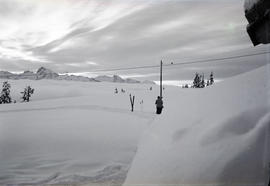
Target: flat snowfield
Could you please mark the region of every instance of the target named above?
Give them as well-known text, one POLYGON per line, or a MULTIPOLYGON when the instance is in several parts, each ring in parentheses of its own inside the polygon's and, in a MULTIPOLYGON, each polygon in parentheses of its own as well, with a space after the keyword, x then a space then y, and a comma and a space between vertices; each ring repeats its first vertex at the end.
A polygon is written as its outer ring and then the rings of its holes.
POLYGON ((164 109, 161 115, 156 115, 154 102, 159 92, 159 86, 153 86, 153 91, 148 90, 153 85, 110 83, 98 83, 45 80, 38 81, 22 80, 9 81, 12 87, 12 97, 17 100, 17 104, 0 105, 0 185, 10 184, 37 185, 51 184, 110 185, 158 185, 197 186, 201 185, 222 186, 226 185, 245 186, 265 185, 269 178, 270 146, 269 77, 270 67, 268 65, 247 73, 226 80, 203 89, 182 89, 178 87, 165 87, 164 94, 164 109), (20 92, 27 84, 36 89, 30 103, 19 103, 20 92), (135 111, 131 113, 129 94, 135 95, 135 111), (114 88, 118 88, 118 94, 114 93, 114 88), (121 94, 121 87, 127 92, 121 94))
POLYGON ((156 96, 154 92, 149 90, 150 85, 137 85, 106 83, 98 83, 46 80, 37 81, 25 80, 8 81, 11 85, 12 98, 17 100, 17 104, 0 105, 0 185, 11 184, 37 185, 46 184, 91 184, 95 183, 104 184, 114 183, 119 184, 123 183, 130 164, 136 152, 138 142, 142 133, 155 117, 155 107, 154 102, 156 96), (20 103, 20 93, 27 84, 36 89, 30 103, 20 103), (135 111, 131 112, 129 93, 135 95, 135 111), (118 95, 114 93, 116 86, 119 91, 118 95), (143 99, 145 100, 144 105, 138 103, 143 99), (126 93, 121 93, 121 88, 125 89, 126 93))

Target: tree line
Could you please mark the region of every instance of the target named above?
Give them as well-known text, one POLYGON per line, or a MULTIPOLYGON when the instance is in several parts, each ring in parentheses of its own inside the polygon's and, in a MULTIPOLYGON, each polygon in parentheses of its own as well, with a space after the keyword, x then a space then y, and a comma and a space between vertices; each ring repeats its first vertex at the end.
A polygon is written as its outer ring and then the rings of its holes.
POLYGON ((207 79, 207 83, 206 81, 205 83, 204 74, 200 75, 202 74, 196 73, 195 76, 193 83, 193 88, 204 88, 204 87, 212 85, 214 82, 213 72, 211 72, 211 73, 208 80, 207 79))
MULTIPOLYGON (((12 92, 10 91, 11 87, 10 83, 7 82, 9 81, 4 81, 6 82, 3 82, 0 98, 0 104, 7 104, 12 103, 12 99, 10 93, 12 92)), ((21 100, 22 98, 22 102, 29 102, 30 100, 31 95, 34 93, 34 89, 29 86, 26 86, 22 92, 20 92, 22 95, 21 100)), ((14 103, 16 103, 16 100, 14 100, 14 103)))
MULTIPOLYGON (((193 88, 205 88, 207 86, 213 85, 214 83, 214 76, 212 71, 209 77, 209 79, 205 80, 204 74, 200 74, 197 72, 196 71, 192 86, 190 87, 193 88)), ((189 88, 189 86, 190 85, 186 84, 181 87, 183 88, 189 88)))

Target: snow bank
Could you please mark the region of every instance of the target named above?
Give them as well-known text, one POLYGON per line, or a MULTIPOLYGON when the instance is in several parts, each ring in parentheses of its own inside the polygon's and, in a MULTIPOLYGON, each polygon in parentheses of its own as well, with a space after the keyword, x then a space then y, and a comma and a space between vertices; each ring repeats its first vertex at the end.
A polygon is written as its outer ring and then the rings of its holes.
POLYGON ((261 0, 245 0, 244 7, 245 10, 250 10, 254 5, 260 1, 261 0))
POLYGON ((243 184, 256 185, 262 185, 268 178, 267 174, 270 155, 270 123, 269 100, 269 73, 270 65, 268 65, 248 73, 230 79, 210 87, 203 89, 183 89, 167 91, 164 102, 165 106, 163 114, 156 119, 144 134, 133 162, 126 179, 125 185, 136 184, 152 184, 161 185, 170 184, 185 185, 198 184, 215 185, 222 184, 239 185, 243 184))
MULTIPOLYGON (((153 92, 149 91, 149 86, 143 85, 135 85, 112 83, 70 82, 66 81, 44 80, 37 81, 33 80, 9 80, 11 87, 12 98, 17 100, 17 104, 10 104, 0 105, 0 185, 45 185, 49 184, 76 185, 86 184, 91 186, 95 183, 107 185, 114 183, 119 185, 125 180, 126 174, 133 157, 136 151, 137 145, 142 133, 155 116, 154 111, 154 103, 155 96, 152 96, 153 92), (20 93, 27 84, 36 89, 29 103, 19 103, 20 93), (129 93, 136 95, 135 102, 135 112, 131 113, 130 108, 129 93), (116 87, 120 90, 122 88, 126 90, 126 93, 113 94, 116 87), (145 99, 143 108, 139 103, 141 99, 145 99)), ((1 84, 5 80, 0 80, 1 84)))

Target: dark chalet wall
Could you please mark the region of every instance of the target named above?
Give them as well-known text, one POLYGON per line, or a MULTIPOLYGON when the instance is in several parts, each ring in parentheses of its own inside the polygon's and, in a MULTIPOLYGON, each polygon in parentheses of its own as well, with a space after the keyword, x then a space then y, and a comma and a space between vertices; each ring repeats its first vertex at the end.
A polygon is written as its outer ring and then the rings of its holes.
POLYGON ((260 0, 249 10, 245 10, 245 15, 249 23, 247 27, 247 31, 254 46, 258 45, 259 44, 265 44, 270 43, 270 0, 260 0))

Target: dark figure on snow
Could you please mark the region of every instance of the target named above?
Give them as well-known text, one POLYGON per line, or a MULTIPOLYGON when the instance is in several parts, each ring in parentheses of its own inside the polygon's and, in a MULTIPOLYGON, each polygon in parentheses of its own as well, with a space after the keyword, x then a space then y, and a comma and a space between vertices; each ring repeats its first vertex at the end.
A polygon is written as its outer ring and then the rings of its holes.
POLYGON ((270 162, 269 165, 269 179, 268 186, 270 186, 270 162))
POLYGON ((161 114, 163 107, 163 102, 161 97, 159 96, 158 95, 156 102, 155 101, 156 107, 156 114, 161 114))

